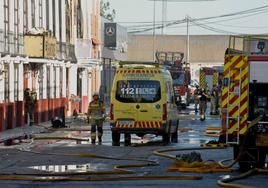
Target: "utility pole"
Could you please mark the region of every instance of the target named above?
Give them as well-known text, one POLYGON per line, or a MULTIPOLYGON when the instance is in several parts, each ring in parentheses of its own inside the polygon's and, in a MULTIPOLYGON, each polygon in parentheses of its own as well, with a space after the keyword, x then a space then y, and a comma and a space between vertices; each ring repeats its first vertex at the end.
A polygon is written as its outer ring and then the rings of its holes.
POLYGON ((161 34, 164 35, 165 33, 166 28, 167 14, 167 0, 163 0, 162 3, 162 25, 161 34))
POLYGON ((154 0, 153 13, 153 60, 155 63, 155 12, 156 4, 156 0, 154 0))
POLYGON ((188 64, 190 61, 190 57, 189 42, 189 18, 187 14, 186 18, 187 26, 187 35, 186 46, 187 50, 186 63, 188 64))

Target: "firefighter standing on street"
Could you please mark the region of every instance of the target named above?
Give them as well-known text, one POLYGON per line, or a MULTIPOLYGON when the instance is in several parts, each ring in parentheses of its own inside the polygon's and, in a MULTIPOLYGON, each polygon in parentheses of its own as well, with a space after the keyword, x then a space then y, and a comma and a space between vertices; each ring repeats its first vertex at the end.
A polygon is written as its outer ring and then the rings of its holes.
POLYGON ((195 108, 195 112, 199 111, 198 110, 197 108, 199 101, 199 100, 198 96, 200 92, 199 90, 199 86, 197 85, 196 84, 196 89, 194 91, 194 98, 195 108))
POLYGON ((28 88, 26 88, 24 93, 25 107, 25 111, 27 120, 27 124, 30 126, 34 125, 33 124, 33 117, 36 103, 37 99, 36 96, 36 92, 34 91, 30 91, 30 89, 28 88))
POLYGON ((218 89, 216 85, 213 85, 213 87, 211 93, 211 110, 210 114, 212 115, 216 115, 217 111, 217 107, 218 89))
POLYGON ((200 120, 203 121, 205 120, 205 116, 207 105, 207 99, 208 97, 204 88, 201 88, 200 92, 199 93, 199 105, 200 117, 201 115, 200 120))
POLYGON ((94 144, 96 143, 96 132, 98 132, 98 141, 100 145, 102 141, 103 129, 103 122, 105 118, 105 108, 104 103, 100 101, 98 93, 94 93, 93 96, 93 101, 90 102, 88 108, 88 117, 89 121, 91 124, 91 143, 94 144))

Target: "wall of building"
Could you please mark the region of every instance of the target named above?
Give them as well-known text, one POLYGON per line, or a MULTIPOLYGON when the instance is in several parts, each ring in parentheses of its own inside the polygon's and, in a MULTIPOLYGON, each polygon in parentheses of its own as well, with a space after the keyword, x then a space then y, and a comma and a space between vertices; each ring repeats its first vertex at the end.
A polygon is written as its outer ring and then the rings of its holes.
MULTIPOLYGON (((229 42, 229 36, 221 35, 191 35, 189 45, 190 51, 190 55, 189 62, 192 64, 223 64, 224 60, 224 55, 225 51, 228 46, 229 42)), ((148 61, 152 61, 154 56, 153 51, 153 36, 149 35, 129 35, 128 40, 129 38, 128 45, 128 60, 148 61)), ((157 35, 155 38, 155 51, 175 51, 184 52, 186 58, 186 41, 187 37, 184 35, 157 35)))
MULTIPOLYGON (((100 68, 98 64, 90 62, 92 51, 91 16, 93 12, 97 15, 99 10, 93 10, 98 7, 99 0, 91 0, 87 1, 83 0, 34 0, 14 1, 4 0, 0 2, 0 92, 0 131, 20 126, 24 126, 27 122, 26 115, 24 109, 24 91, 27 87, 37 92, 37 102, 35 110, 34 119, 35 123, 38 123, 50 120, 51 117, 60 116, 65 106, 65 115, 72 115, 74 110, 78 112, 86 112, 88 103, 91 98, 92 93, 91 88, 97 91, 100 86, 100 79, 93 79, 89 71, 98 70, 94 75, 99 75, 100 68), (55 59, 37 58, 29 58, 23 48, 23 34, 34 31, 32 27, 48 29, 57 40, 57 54, 55 59), (77 4, 81 2, 82 18, 83 22, 82 26, 83 36, 82 38, 77 37, 77 4), (9 29, 6 29, 4 12, 5 12, 4 4, 8 4, 9 14, 9 29), (82 67, 83 71, 81 76, 82 86, 78 92, 77 81, 77 70, 82 67), (71 28, 67 28, 66 21, 66 12, 69 12, 71 28), (78 53, 86 44, 90 47, 80 56, 78 53), (67 40, 66 29, 70 29, 70 44, 67 40), (86 60, 86 64, 79 64, 81 59, 86 60), (67 2, 71 10, 66 11, 67 2), (9 40, 5 40, 5 32, 9 40), (17 13, 15 7, 19 7, 17 13), (18 38, 18 40, 12 41, 14 38, 18 38), (82 44, 79 48, 78 42, 82 44), (94 8, 91 3, 95 3, 94 8), (81 96, 77 95, 81 92, 81 96)), ((99 21, 97 16, 95 20, 99 21)))

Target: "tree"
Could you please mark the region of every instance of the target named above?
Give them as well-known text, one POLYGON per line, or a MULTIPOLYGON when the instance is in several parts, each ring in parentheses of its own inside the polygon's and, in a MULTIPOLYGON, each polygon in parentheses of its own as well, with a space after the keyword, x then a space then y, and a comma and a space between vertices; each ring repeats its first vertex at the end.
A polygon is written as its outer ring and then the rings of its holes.
POLYGON ((116 13, 115 9, 111 9, 110 3, 109 1, 101 0, 100 5, 100 15, 105 18, 111 21, 113 21, 116 15, 116 13))

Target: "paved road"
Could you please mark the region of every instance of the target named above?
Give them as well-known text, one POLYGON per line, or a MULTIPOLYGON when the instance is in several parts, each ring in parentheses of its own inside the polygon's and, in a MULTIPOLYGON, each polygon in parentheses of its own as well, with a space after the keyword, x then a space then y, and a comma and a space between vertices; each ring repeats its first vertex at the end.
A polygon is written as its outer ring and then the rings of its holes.
MULTIPOLYGON (((179 132, 179 142, 168 146, 163 146, 160 138, 149 135, 141 139, 135 136, 132 137, 132 146, 128 147, 121 146, 119 147, 111 147, 111 135, 108 122, 105 126, 103 145, 92 145, 87 142, 77 143, 73 141, 55 141, 51 140, 45 141, 36 141, 30 145, 26 143, 16 146, 8 147, 0 149, 0 169, 1 173, 39 173, 43 171, 58 172, 77 172, 112 169, 115 165, 123 164, 138 163, 130 160, 123 161, 73 156, 51 155, 51 153, 66 154, 86 154, 93 153, 98 155, 122 158, 139 158, 153 160, 159 163, 159 166, 153 166, 137 168, 132 168, 138 176, 151 175, 198 175, 204 178, 201 180, 147 180, 117 181, 93 182, 87 181, 81 182, 77 181, 73 182, 61 181, 57 182, 11 181, 0 181, 0 187, 15 188, 26 188, 36 187, 40 188, 47 187, 65 187, 70 188, 77 187, 81 188, 96 187, 106 188, 117 187, 129 188, 136 187, 140 187, 144 188, 151 187, 192 187, 196 188, 211 187, 217 187, 217 180, 226 175, 237 175, 237 171, 230 173, 214 173, 204 174, 171 172, 167 172, 167 168, 175 162, 171 160, 153 155, 153 151, 166 148, 171 148, 196 147, 214 138, 204 136, 204 130, 211 125, 215 127, 220 126, 220 120, 216 117, 208 117, 206 121, 202 122, 193 116, 191 108, 180 114, 182 120, 180 122, 180 130, 188 129, 188 131, 183 131, 179 132), (40 154, 18 150, 18 148, 31 149, 31 151, 39 152, 40 154)), ((220 150, 206 150, 200 151, 203 160, 213 159, 218 160, 232 157, 232 148, 220 150)), ((251 185, 257 187, 268 187, 268 181, 267 176, 263 175, 258 175, 237 182, 247 185, 251 185)), ((42 134, 45 136, 57 136, 61 135, 88 138, 90 131, 79 131, 67 132, 58 131, 42 134)), ((80 128, 87 126, 81 121, 77 120, 71 124, 80 128)), ((189 153, 187 152, 173 152, 169 154, 176 155, 180 153, 189 153)))

